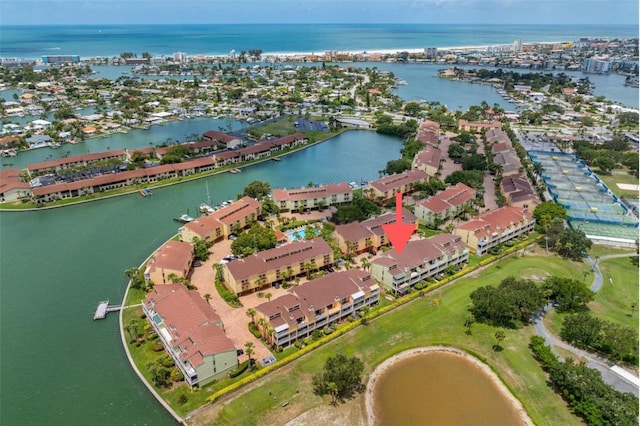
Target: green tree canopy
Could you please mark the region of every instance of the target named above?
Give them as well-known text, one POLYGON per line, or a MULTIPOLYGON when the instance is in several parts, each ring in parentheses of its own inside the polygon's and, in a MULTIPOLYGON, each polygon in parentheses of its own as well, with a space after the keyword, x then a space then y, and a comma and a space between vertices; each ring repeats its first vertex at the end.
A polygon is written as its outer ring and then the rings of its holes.
POLYGON ((594 299, 594 294, 586 285, 579 281, 569 278, 564 278, 552 276, 545 280, 543 286, 549 292, 551 299, 560 304, 558 309, 562 311, 574 311, 586 309, 586 304, 594 299))
POLYGON ((234 255, 239 256, 247 256, 256 252, 274 248, 276 245, 277 240, 274 231, 268 228, 255 223, 248 231, 243 233, 236 238, 231 245, 231 250, 234 255))
POLYGON ((254 180, 245 187, 243 193, 244 196, 248 196, 260 200, 267 196, 270 191, 270 186, 269 182, 257 180, 254 180))
POLYGON ((361 377, 364 370, 364 363, 357 357, 353 356, 349 357, 343 354, 337 354, 327 359, 322 372, 313 376, 312 381, 314 393, 318 395, 324 395, 331 394, 335 400, 352 396, 355 392, 359 392, 363 390, 364 386, 361 382, 361 377))
POLYGON ((547 202, 544 202, 536 206, 533 213, 533 216, 536 220, 536 227, 539 232, 547 230, 553 221, 558 220, 562 222, 566 220, 567 216, 566 210, 562 206, 551 201, 547 202))
POLYGON ((477 170, 466 170, 461 171, 456 171, 451 174, 445 179, 445 183, 452 185, 462 182, 462 183, 475 189, 479 189, 483 187, 484 175, 483 171, 477 170))

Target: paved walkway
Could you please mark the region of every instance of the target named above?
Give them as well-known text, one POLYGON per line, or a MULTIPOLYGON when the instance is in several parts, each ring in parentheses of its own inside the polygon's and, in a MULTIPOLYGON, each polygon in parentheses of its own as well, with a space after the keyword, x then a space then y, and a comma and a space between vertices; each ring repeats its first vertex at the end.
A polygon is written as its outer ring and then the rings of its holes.
MULTIPOLYGON (((552 334, 546 327, 543 319, 545 314, 552 308, 551 303, 543 308, 543 310, 533 315, 533 322, 534 328, 537 334, 545 339, 546 344, 550 346, 553 353, 559 356, 555 348, 561 348, 573 354, 580 359, 585 360, 588 367, 595 369, 601 372, 603 380, 615 389, 624 392, 633 394, 639 396, 638 380, 635 374, 623 369, 612 362, 604 359, 596 355, 573 346, 563 341, 558 337, 552 334), (630 376, 631 376, 635 377, 634 381, 630 376)), ((585 260, 592 265, 594 273, 594 281, 591 287, 592 292, 598 291, 602 286, 603 281, 601 272, 598 266, 599 261, 611 258, 620 257, 630 257, 637 254, 629 253, 631 254, 620 254, 603 256, 596 260, 594 260, 589 257, 585 260)))

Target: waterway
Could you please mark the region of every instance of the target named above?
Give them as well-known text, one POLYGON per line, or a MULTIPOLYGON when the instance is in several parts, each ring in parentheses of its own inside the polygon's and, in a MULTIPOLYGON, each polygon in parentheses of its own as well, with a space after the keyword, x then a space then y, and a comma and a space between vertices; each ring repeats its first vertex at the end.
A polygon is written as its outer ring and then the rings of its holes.
POLYGON ((401 143, 398 139, 366 131, 351 131, 298 153, 246 168, 239 174, 226 173, 171 187, 155 189, 152 197, 143 198, 136 194, 51 210, 0 213, 0 281, 1 285, 0 334, 2 392, 0 396, 0 425, 74 425, 78 424, 111 425, 172 424, 172 419, 141 384, 127 362, 119 339, 117 315, 111 313, 106 320, 93 322, 91 318, 98 301, 108 299, 113 303, 121 302, 126 284, 125 269, 140 264, 146 256, 177 231, 178 225, 171 219, 189 209, 194 215, 198 205, 205 200, 207 185, 214 204, 235 196, 253 179, 269 180, 274 187, 306 185, 310 181, 322 183, 344 180, 375 179, 388 160, 398 158, 401 143))
POLYGON ((469 360, 459 355, 449 353, 433 352, 428 354, 415 355, 398 361, 392 365, 377 379, 373 392, 376 426, 413 425, 474 425, 478 426, 509 425, 524 424, 514 407, 488 375, 469 360))

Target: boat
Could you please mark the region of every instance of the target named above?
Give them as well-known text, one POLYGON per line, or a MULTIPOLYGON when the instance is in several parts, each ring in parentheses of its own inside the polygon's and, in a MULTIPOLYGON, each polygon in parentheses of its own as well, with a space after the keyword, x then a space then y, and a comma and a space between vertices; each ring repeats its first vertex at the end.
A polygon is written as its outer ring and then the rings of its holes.
POLYGON ((273 157, 272 160, 275 161, 280 161, 281 159, 282 158, 275 156, 277 157, 273 157))
POLYGON ((233 168, 235 169, 230 169, 229 172, 234 174, 238 172, 237 170, 239 169, 233 168))
POLYGON ((199 207, 200 211, 204 214, 211 214, 215 212, 216 210, 216 209, 205 203, 202 203, 199 207))
POLYGON ((143 197, 145 197, 153 195, 152 191, 149 189, 140 189, 139 192, 143 197))
POLYGON ((180 217, 176 218, 173 219, 176 221, 182 223, 188 223, 193 221, 196 220, 187 214, 182 214, 180 217))
POLYGON ((239 168, 236 168, 234 169, 236 173, 242 172, 243 171, 239 168))
POLYGON ((358 188, 358 184, 354 181, 350 182, 349 181, 349 186, 353 189, 354 189, 358 188))

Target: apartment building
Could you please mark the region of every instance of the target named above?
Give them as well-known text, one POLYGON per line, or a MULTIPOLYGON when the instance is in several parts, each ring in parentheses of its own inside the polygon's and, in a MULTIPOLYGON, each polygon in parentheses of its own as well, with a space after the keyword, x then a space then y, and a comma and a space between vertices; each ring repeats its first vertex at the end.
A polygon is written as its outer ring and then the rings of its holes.
POLYGON ((247 227, 261 215, 261 203, 251 197, 245 196, 227 206, 222 208, 207 216, 203 216, 193 221, 186 224, 179 229, 179 236, 181 241, 193 242, 195 237, 209 241, 217 241, 226 238, 237 229, 242 229, 247 227))
POLYGON ((371 276, 384 286, 386 290, 395 295, 400 296, 408 292, 412 286, 422 281, 441 274, 449 267, 456 267, 468 261, 468 251, 459 236, 447 234, 439 234, 426 239, 409 241, 400 255, 394 249, 371 261, 371 276))
POLYGON ((463 211, 465 207, 473 204, 476 196, 476 191, 472 188, 462 183, 459 183, 437 194, 432 196, 425 200, 416 204, 415 209, 415 215, 421 222, 431 226, 435 225, 439 220, 444 221, 452 219, 463 211))
POLYGON ((173 358, 177 367, 182 371, 185 380, 190 386, 205 385, 216 379, 226 378, 230 372, 237 368, 237 351, 232 341, 226 336, 223 324, 220 318, 196 290, 188 290, 183 284, 172 284, 153 288, 143 301, 142 307, 147 319, 160 338, 166 350, 173 358))
POLYGON ((369 273, 355 269, 345 271, 335 272, 290 289, 289 293, 256 307, 256 320, 259 324, 259 328, 270 344, 277 346, 287 346, 298 340, 312 335, 315 330, 321 330, 332 324, 343 321, 356 314, 360 308, 373 306, 379 302, 379 286, 371 277, 369 273))
MULTIPOLYGON (((359 222, 354 222, 347 224, 336 226, 335 235, 341 251, 345 254, 349 252, 356 254, 371 251, 376 251, 390 243, 387 236, 382 227, 383 224, 391 224, 396 222, 396 217, 395 212, 385 214, 359 222)), ((417 229, 417 218, 410 210, 402 209, 402 223, 409 224, 415 224, 417 229)))
POLYGON ((535 220, 532 216, 532 212, 521 207, 506 206, 501 208, 482 214, 458 226, 454 231, 456 235, 460 236, 471 252, 480 255, 484 255, 492 248, 500 244, 511 240, 522 234, 527 234, 534 229, 535 220))
POLYGON ((170 283, 170 276, 174 275, 178 278, 187 278, 189 274, 193 260, 193 246, 186 242, 169 240, 154 253, 145 270, 144 277, 146 282, 152 281, 155 284, 170 283))
POLYGON ((383 204, 393 199, 398 192, 405 194, 413 190, 412 185, 416 183, 424 183, 429 179, 429 175, 421 170, 410 170, 369 182, 364 188, 363 193, 365 197, 373 201, 383 204))
POLYGON ((334 261, 333 251, 324 239, 320 238, 310 240, 298 241, 272 249, 263 251, 241 259, 232 261, 224 265, 222 269, 225 285, 233 292, 238 295, 245 295, 271 286, 276 283, 280 283, 286 278, 291 278, 312 271, 316 271, 332 265, 334 261))
POLYGON ((352 201, 352 188, 345 182, 340 183, 294 189, 273 189, 272 194, 273 200, 280 209, 286 211, 295 211, 301 209, 322 208, 352 201))
POLYGON ((412 163, 412 169, 416 170, 420 170, 426 173, 430 177, 435 177, 439 171, 442 155, 441 150, 430 146, 428 146, 416 154, 412 163))

